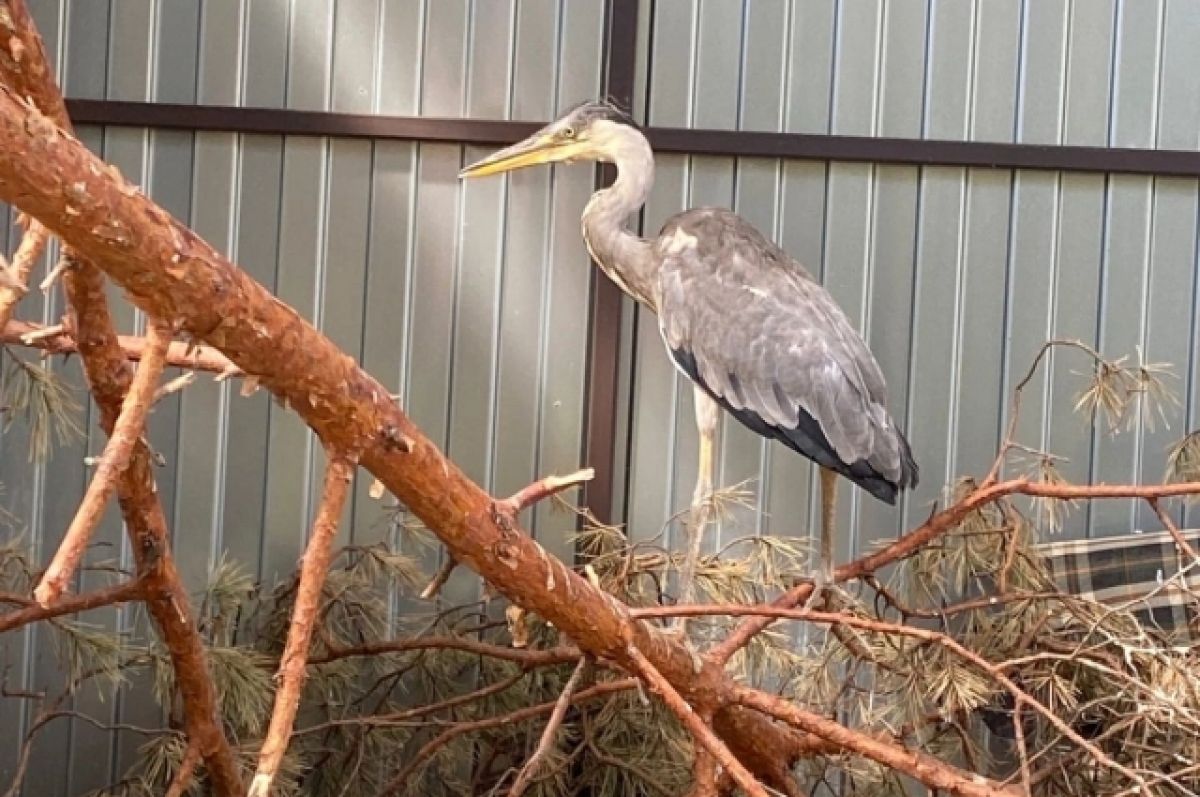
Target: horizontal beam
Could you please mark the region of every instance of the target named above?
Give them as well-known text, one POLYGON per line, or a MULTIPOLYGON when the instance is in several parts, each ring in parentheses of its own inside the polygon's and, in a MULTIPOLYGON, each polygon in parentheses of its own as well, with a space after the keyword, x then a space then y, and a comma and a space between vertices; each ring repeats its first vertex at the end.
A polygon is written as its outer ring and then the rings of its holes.
MULTIPOLYGON (((1200 151, 1190 151, 952 141, 790 133, 651 127, 646 132, 656 152, 722 156, 809 159, 915 165, 1123 173, 1200 178, 1200 151)), ((488 145, 510 143, 526 136, 539 127, 539 123, 506 120, 387 116, 279 109, 75 99, 67 102, 74 123, 227 132, 407 140, 488 145)))

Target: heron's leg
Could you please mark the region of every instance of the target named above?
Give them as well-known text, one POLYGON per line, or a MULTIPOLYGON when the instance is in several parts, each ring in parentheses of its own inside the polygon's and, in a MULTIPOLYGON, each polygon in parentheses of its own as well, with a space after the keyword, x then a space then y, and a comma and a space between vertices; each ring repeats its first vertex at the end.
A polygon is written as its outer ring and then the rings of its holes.
POLYGON ((694 404, 699 437, 699 456, 697 477, 687 524, 687 548, 681 578, 679 603, 686 604, 693 602, 695 575, 705 528, 709 522, 712 512, 711 497, 715 466, 715 438, 719 416, 719 408, 715 401, 697 386, 694 390, 694 404))
POLYGON ((813 590, 805 604, 804 609, 811 608, 817 604, 823 591, 834 582, 833 551, 834 530, 836 515, 836 491, 838 474, 834 471, 821 466, 820 471, 821 513, 820 544, 820 561, 813 574, 813 590))

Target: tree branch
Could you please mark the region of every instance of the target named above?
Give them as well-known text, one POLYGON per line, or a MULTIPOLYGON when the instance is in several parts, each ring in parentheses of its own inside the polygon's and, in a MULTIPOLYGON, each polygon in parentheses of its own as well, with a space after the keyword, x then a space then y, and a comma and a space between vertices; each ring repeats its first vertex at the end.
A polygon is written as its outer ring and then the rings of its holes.
POLYGON ((40 222, 34 219, 29 219, 20 243, 11 264, 6 270, 6 275, 10 284, 0 287, 0 328, 4 327, 11 317, 16 305, 28 291, 27 287, 30 275, 48 240, 49 232, 40 222))
POLYGON ((767 797, 767 792, 746 768, 716 736, 700 716, 637 648, 631 646, 627 652, 636 674, 662 699, 692 735, 697 746, 702 748, 718 762, 730 775, 734 781, 749 797, 767 797))
POLYGON ((118 479, 126 471, 135 444, 142 435, 147 417, 152 406, 158 379, 163 369, 166 350, 172 336, 169 327, 163 322, 152 319, 149 326, 147 356, 140 364, 129 390, 126 394, 116 421, 97 468, 77 511, 55 555, 34 591, 35 600, 44 607, 51 605, 62 595, 83 556, 92 534, 116 488, 118 479))
POLYGON ((922 752, 888 742, 848 728, 832 720, 804 710, 779 697, 743 686, 734 686, 735 698, 740 704, 777 718, 799 729, 829 740, 841 747, 911 776, 929 787, 957 797, 1024 797, 1016 789, 1003 787, 981 776, 968 774, 922 752))
POLYGON ((48 606, 39 605, 35 600, 7 594, 0 597, 3 602, 18 602, 24 605, 23 608, 0 615, 0 633, 16 629, 31 623, 101 607, 141 599, 145 594, 145 584, 139 580, 132 580, 60 600, 48 606))
MULTIPOLYGON (((1050 484, 1032 481, 1023 477, 1001 482, 994 482, 980 486, 957 503, 933 515, 923 524, 880 549, 835 569, 834 582, 839 583, 863 577, 910 556, 933 540, 954 528, 973 511, 1010 495, 1021 495, 1062 499, 1154 499, 1200 493, 1200 482, 1153 485, 1098 485, 1050 484)), ((756 635, 766 629, 773 621, 772 617, 762 615, 749 617, 737 626, 728 637, 705 654, 707 659, 722 665, 756 635)), ((779 609, 792 609, 804 602, 811 592, 812 583, 804 582, 793 587, 770 604, 779 609)))
POLYGON ((362 656, 374 656, 385 653, 400 653, 420 650, 439 649, 451 649, 532 666, 547 666, 567 663, 577 660, 581 654, 577 648, 566 646, 543 650, 514 648, 486 643, 465 637, 445 636, 427 636, 403 640, 390 640, 375 642, 347 648, 328 648, 324 654, 310 659, 309 665, 321 664, 344 658, 362 656))
MULTIPOLYGON (((553 712, 560 701, 556 700, 527 707, 505 714, 460 723, 449 728, 422 746, 391 780, 381 789, 381 794, 393 794, 401 791, 421 765, 447 744, 462 735, 510 725, 553 712)), ((618 680, 603 682, 576 692, 570 702, 575 705, 636 687, 637 680, 632 677, 618 680)))
POLYGON ((332 545, 354 474, 354 467, 348 460, 330 451, 320 506, 310 539, 302 559, 299 583, 284 651, 281 657, 277 679, 279 684, 269 729, 260 751, 258 766, 249 790, 249 797, 268 797, 272 783, 288 746, 305 679, 309 645, 320 607, 320 600, 325 578, 332 556, 332 545))
MULTIPOLYGON (((495 502, 495 511, 512 523, 516 523, 517 517, 521 511, 544 499, 570 488, 587 482, 594 478, 594 469, 589 467, 565 476, 547 476, 523 488, 508 498, 495 502)), ((420 594, 421 599, 433 599, 449 579, 457 565, 457 560, 450 555, 442 564, 429 583, 420 594)))
MULTIPOLYGON (((74 338, 66 330, 50 336, 42 336, 48 327, 16 320, 11 320, 0 331, 0 343, 27 346, 52 354, 72 354, 78 351, 74 338)), ((194 345, 172 340, 166 354, 166 363, 170 366, 227 375, 240 375, 240 370, 222 354, 209 346, 194 345)), ((122 335, 117 338, 118 344, 128 360, 139 361, 146 355, 147 340, 143 337, 122 335)))
POLYGON ((164 797, 184 797, 191 786, 196 767, 201 759, 199 749, 194 740, 189 739, 179 768, 175 773, 169 785, 164 797))
POLYGON ((557 700, 533 754, 529 757, 519 772, 509 793, 509 797, 521 797, 538 772, 542 761, 548 754, 555 741, 556 736, 571 703, 572 696, 588 665, 588 658, 582 656, 557 700))

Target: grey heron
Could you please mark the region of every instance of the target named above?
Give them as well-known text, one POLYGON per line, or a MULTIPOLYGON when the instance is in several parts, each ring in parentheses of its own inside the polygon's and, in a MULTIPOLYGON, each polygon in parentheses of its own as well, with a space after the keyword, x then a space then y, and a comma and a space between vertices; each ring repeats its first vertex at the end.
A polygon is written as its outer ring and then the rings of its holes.
POLYGON ((642 207, 653 183, 654 157, 648 141, 631 118, 608 102, 582 103, 528 138, 464 168, 459 177, 482 177, 533 165, 584 160, 614 163, 618 174, 611 186, 592 195, 582 214, 583 238, 594 261, 625 293, 657 314, 662 339, 676 367, 693 382, 700 447, 699 471, 688 524, 690 537, 681 578, 680 602, 689 603, 712 486, 718 405, 755 433, 779 442, 818 464, 821 476, 821 548, 814 595, 833 578, 832 550, 837 476, 841 475, 879 499, 894 505, 898 491, 917 485, 918 468, 905 437, 887 412, 887 389, 879 366, 856 329, 832 297, 803 266, 731 210, 709 207, 687 210, 668 219, 655 239, 644 239, 626 228, 628 217, 642 207))

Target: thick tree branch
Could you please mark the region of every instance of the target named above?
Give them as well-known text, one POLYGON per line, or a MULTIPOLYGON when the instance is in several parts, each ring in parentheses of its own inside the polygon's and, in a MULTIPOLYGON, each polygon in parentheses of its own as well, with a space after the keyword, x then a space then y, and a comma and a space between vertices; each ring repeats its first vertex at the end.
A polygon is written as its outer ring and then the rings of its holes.
POLYGON ((120 411, 97 468, 77 511, 55 555, 34 591, 35 600, 44 607, 52 605, 63 593, 83 557, 92 534, 117 486, 117 481, 127 468, 135 444, 143 433, 146 419, 153 404, 155 390, 164 366, 165 353, 171 338, 171 331, 165 323, 151 320, 147 356, 140 364, 120 411))
MULTIPOLYGON (((49 335, 44 334, 52 328, 16 320, 8 322, 0 331, 0 343, 32 347, 51 354, 72 354, 78 351, 74 338, 66 330, 49 335)), ((211 347, 172 341, 166 353, 166 365, 230 376, 236 375, 241 372, 223 355, 211 347)), ((128 360, 140 361, 146 355, 147 341, 145 337, 121 335, 116 340, 128 360)))
MULTIPOLYGON (((138 443, 118 484, 118 497, 140 578, 146 583, 146 606, 171 657, 184 710, 186 734, 200 749, 213 791, 221 797, 240 797, 243 792, 240 772, 217 715, 217 696, 207 665, 207 654, 191 616, 188 596, 173 561, 166 523, 154 481, 151 455, 145 444, 138 443)), ((111 434, 131 378, 129 366, 115 334, 102 275, 95 265, 71 250, 68 241, 64 256, 71 265, 63 271, 64 289, 74 317, 77 343, 92 396, 99 408, 102 429, 111 434)), ((21 58, 0 59, 1 103, 38 120, 28 134, 36 138, 52 129, 54 135, 68 139, 71 127, 63 98, 54 80, 45 49, 24 0, 3 0, 2 30, 11 54, 19 50, 21 58)), ((61 215, 69 216, 67 208, 87 181, 67 178, 57 183, 61 215)), ((120 221, 114 231, 111 219, 91 219, 90 229, 101 235, 105 229, 120 238, 120 221)), ((94 179, 113 179, 117 171, 93 159, 94 179)), ((3 154, 23 161, 35 156, 28 150, 3 154)), ((36 213, 29 213, 48 228, 52 226, 36 213)), ((132 195, 138 189, 124 184, 132 195)), ((171 321, 170 316, 151 314, 171 321)))
POLYGON ((354 473, 354 466, 345 458, 330 452, 320 506, 310 539, 302 559, 298 587, 285 647, 281 657, 277 679, 279 684, 269 729, 260 751, 257 771, 250 786, 249 797, 267 797, 290 740, 305 678, 309 646, 320 608, 322 589, 332 556, 332 546, 354 473))

